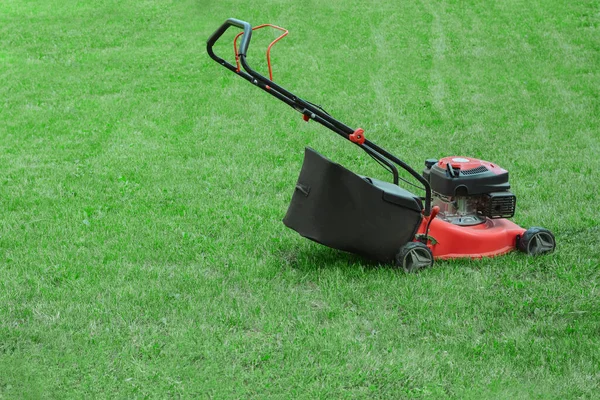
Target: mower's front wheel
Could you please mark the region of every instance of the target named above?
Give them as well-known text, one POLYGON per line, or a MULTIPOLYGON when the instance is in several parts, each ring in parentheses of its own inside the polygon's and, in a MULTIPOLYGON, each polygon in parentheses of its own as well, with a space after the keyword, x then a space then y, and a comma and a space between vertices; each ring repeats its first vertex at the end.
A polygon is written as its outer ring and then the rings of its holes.
POLYGON ((555 248, 556 244, 554 235, 547 229, 538 227, 533 227, 528 229, 518 241, 518 246, 519 250, 529 255, 533 255, 534 256, 552 252, 555 248))
POLYGON ((409 242, 403 246, 397 254, 395 260, 397 268, 402 268, 407 273, 417 272, 422 269, 430 267, 433 265, 434 260, 432 252, 424 243, 418 242, 409 242))

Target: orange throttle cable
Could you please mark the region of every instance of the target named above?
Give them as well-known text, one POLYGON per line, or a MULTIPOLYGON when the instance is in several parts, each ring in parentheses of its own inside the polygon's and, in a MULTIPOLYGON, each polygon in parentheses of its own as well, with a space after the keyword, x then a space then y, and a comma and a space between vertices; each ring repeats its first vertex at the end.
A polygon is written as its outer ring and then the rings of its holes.
MULTIPOLYGON (((263 24, 252 28, 253 31, 262 28, 266 27, 270 27, 284 32, 281 35, 271 42, 267 49, 266 55, 269 73, 269 80, 273 81, 272 69, 270 56, 270 52, 273 45, 289 33, 287 29, 271 24, 263 24)), ((238 55, 237 41, 238 37, 244 34, 244 32, 240 32, 235 36, 234 41, 234 50, 237 68, 237 72, 241 71, 240 70, 239 53, 238 55)))

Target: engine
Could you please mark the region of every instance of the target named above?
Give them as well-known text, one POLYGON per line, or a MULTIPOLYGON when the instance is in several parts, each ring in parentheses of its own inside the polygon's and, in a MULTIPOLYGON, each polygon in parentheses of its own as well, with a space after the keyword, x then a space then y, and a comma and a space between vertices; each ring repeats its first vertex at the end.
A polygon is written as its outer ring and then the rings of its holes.
POLYGON ((481 224, 488 218, 510 218, 514 215, 516 204, 516 196, 509 191, 508 171, 492 163, 472 158, 451 156, 440 159, 442 160, 430 159, 426 160, 423 175, 430 184, 432 191, 432 205, 440 208, 439 217, 448 222, 464 226, 481 224))

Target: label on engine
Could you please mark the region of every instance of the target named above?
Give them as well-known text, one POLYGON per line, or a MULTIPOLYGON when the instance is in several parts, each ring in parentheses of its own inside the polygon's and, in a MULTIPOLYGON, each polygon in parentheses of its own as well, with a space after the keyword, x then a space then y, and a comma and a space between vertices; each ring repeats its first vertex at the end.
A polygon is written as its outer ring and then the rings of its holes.
POLYGON ((460 158, 461 157, 457 158, 452 158, 452 161, 456 162, 465 163, 463 162, 468 162, 471 160, 464 158, 460 158))

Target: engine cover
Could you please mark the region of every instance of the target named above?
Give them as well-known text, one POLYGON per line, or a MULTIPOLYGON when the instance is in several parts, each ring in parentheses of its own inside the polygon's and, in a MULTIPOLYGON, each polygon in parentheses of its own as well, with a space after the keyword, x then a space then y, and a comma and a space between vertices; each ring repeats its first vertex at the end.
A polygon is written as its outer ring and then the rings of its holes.
POLYGON ((485 222, 485 218, 511 218, 514 214, 516 206, 516 197, 509 190, 508 171, 490 162, 467 157, 451 156, 440 160, 428 159, 425 163, 426 168, 422 174, 430 183, 433 194, 433 204, 440 207, 439 217, 451 223, 458 225, 474 225, 485 222))
POLYGON ((429 180, 432 190, 433 191, 444 196, 471 196, 506 191, 510 189, 509 178, 508 171, 494 164, 489 162, 467 157, 462 157, 453 156, 443 158, 431 165, 432 160, 428 160, 431 166, 424 171, 425 178, 429 180))

